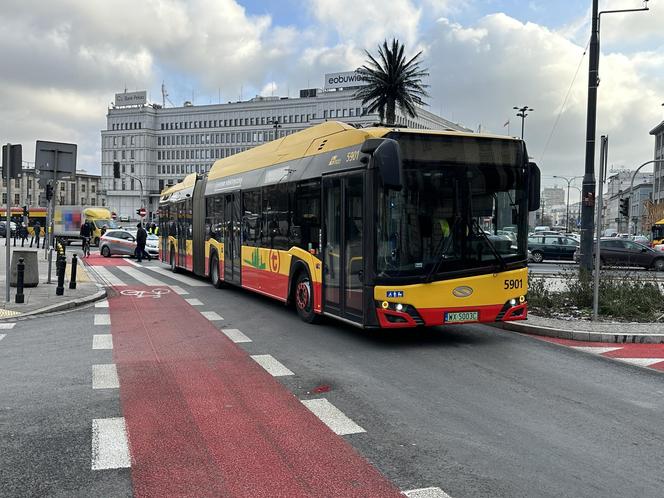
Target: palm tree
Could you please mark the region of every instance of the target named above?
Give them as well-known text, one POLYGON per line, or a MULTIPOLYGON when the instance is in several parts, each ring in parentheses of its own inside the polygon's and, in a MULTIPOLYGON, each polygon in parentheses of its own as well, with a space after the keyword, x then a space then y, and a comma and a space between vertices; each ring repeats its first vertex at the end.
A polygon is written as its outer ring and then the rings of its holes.
POLYGON ((390 48, 386 39, 378 48, 379 62, 365 49, 368 59, 367 63, 358 69, 358 73, 367 81, 367 85, 362 87, 356 91, 355 98, 361 99, 363 105, 369 103, 368 112, 378 111, 382 123, 385 117, 387 125, 394 125, 396 120, 395 110, 398 103, 400 110, 411 117, 416 117, 417 113, 416 105, 424 105, 423 97, 429 96, 425 89, 429 86, 422 83, 422 78, 429 75, 428 71, 420 67, 420 59, 421 51, 407 61, 404 55, 404 46, 397 39, 393 39, 390 48))

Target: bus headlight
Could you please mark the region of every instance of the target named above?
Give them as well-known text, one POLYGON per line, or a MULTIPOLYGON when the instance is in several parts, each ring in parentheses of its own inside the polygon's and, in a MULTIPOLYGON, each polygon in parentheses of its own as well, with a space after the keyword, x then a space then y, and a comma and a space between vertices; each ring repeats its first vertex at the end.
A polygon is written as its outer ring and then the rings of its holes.
POLYGON ((396 311, 401 312, 403 309, 404 308, 402 304, 401 303, 397 303, 395 307, 396 311))
POLYGON ((516 306, 517 302, 517 299, 512 298, 509 302, 511 306, 516 306))
POLYGON ((384 309, 388 309, 389 305, 390 304, 386 301, 383 301, 381 304, 382 308, 384 309))

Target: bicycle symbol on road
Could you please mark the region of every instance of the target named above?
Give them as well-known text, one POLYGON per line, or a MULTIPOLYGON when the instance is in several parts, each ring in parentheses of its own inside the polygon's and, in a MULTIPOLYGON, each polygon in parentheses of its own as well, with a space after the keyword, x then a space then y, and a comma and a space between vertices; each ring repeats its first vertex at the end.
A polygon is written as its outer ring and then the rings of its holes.
POLYGON ((138 298, 153 298, 158 299, 163 295, 172 292, 168 289, 161 288, 157 288, 149 291, 143 290, 127 289, 121 291, 121 295, 130 296, 138 298))

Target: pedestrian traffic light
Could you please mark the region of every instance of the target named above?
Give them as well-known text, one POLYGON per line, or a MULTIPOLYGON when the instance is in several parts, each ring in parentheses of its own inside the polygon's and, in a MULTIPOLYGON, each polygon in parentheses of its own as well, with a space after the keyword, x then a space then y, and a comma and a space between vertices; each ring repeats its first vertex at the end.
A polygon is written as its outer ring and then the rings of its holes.
POLYGON ((121 178, 120 173, 120 162, 118 161, 114 161, 113 164, 113 175, 115 179, 119 179, 121 178))

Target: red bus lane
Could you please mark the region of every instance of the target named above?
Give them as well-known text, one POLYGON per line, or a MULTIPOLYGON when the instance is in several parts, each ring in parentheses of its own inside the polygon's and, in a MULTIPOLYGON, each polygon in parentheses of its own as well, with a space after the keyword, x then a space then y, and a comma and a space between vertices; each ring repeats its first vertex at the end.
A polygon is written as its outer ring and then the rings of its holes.
POLYGON ((336 435, 284 387, 175 292, 154 291, 155 287, 130 287, 109 301, 115 360, 120 381, 120 397, 130 445, 134 494, 138 497, 162 496, 297 497, 329 496, 350 497, 402 497, 399 490, 362 457, 341 437, 336 435))

